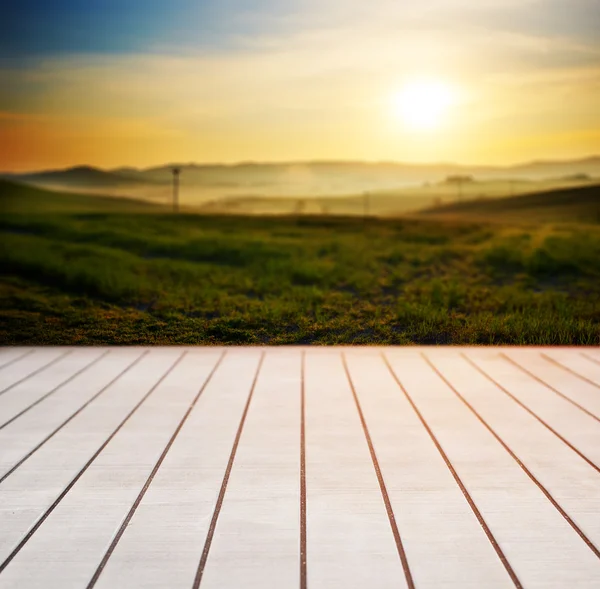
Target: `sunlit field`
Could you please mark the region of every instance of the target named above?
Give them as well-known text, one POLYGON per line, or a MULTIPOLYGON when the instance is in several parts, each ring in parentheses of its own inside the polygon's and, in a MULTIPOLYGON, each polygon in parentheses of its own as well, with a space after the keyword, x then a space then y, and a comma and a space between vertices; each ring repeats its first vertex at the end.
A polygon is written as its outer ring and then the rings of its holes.
POLYGON ((2 278, 0 284, 1 341, 5 344, 155 344, 600 344, 600 226, 596 224, 536 222, 530 210, 526 224, 496 219, 492 222, 434 218, 388 219, 302 215, 274 217, 192 214, 172 215, 168 210, 132 202, 64 196, 43 208, 3 199, 5 213, 1 216, 2 278))

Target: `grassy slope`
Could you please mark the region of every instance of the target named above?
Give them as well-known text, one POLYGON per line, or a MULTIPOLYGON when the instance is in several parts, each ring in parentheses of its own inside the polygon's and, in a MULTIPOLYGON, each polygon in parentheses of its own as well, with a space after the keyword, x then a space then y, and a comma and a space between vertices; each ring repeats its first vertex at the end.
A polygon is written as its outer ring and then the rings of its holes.
POLYGON ((423 213, 435 215, 457 215, 461 217, 498 219, 550 220, 574 221, 600 223, 600 183, 591 186, 577 187, 541 192, 508 198, 474 200, 458 202, 429 209, 423 213))
POLYGON ((65 213, 102 212, 149 212, 160 211, 160 207, 151 203, 133 199, 106 196, 84 195, 68 192, 60 193, 6 180, 0 179, 0 210, 2 214, 19 213, 31 214, 44 213, 65 213))
POLYGON ((0 218, 2 274, 0 281, 0 341, 4 343, 364 343, 443 343, 600 344, 600 227, 536 225, 521 227, 454 222, 309 217, 287 218, 146 214, 159 208, 85 196, 76 203, 71 195, 12 191, 9 197, 0 190, 1 203, 18 203, 0 218))
POLYGON ((64 186, 84 188, 108 189, 130 185, 136 186, 150 184, 154 183, 151 180, 145 181, 134 178, 125 174, 111 172, 88 166, 81 166, 62 170, 52 170, 41 172, 18 174, 9 179, 21 182, 29 183, 40 186, 64 186))

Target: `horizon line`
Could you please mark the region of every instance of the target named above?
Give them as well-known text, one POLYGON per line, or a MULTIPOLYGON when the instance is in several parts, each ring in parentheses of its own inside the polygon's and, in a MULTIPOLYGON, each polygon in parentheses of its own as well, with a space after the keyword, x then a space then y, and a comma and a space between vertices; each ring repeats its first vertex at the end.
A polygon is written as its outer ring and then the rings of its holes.
POLYGON ((412 167, 435 167, 440 166, 466 168, 489 168, 507 170, 524 166, 561 164, 568 163, 577 163, 600 159, 600 152, 583 156, 570 158, 560 158, 534 159, 506 164, 481 164, 461 163, 450 161, 413 162, 397 160, 341 159, 332 159, 328 158, 320 159, 274 160, 239 160, 232 162, 205 162, 191 161, 185 162, 179 161, 169 162, 140 167, 126 164, 110 167, 106 167, 90 164, 75 164, 64 167, 34 168, 19 171, 11 170, 0 170, 0 175, 20 175, 53 172, 64 172, 79 169, 91 169, 109 173, 125 169, 145 172, 162 168, 177 167, 217 167, 232 168, 244 166, 274 166, 344 164, 390 165, 412 167))

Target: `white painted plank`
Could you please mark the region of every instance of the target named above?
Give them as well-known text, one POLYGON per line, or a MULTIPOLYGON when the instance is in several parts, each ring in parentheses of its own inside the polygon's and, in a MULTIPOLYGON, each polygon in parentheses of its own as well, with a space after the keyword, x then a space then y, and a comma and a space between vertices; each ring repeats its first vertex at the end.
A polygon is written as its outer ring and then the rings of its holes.
POLYGON ((86 403, 105 387, 138 358, 142 355, 143 351, 138 349, 123 349, 116 353, 109 354, 100 361, 48 398, 0 430, 0 478, 57 429, 86 403))
POLYGON ((600 346, 595 348, 583 348, 580 352, 582 356, 592 361, 597 364, 600 364, 600 346))
POLYGON ((305 388, 306 442, 307 544, 307 578, 310 589, 329 589, 333 587, 371 589, 407 587, 406 580, 368 447, 349 384, 345 375, 339 351, 327 350, 309 350, 306 356, 305 388))
POLYGON ((416 587, 422 589, 455 588, 510 588, 514 585, 442 457, 406 397, 392 377, 379 352, 373 354, 361 349, 347 353, 348 365, 378 457, 416 587))
POLYGON ((33 354, 29 354, 21 360, 5 367, 0 372, 0 396, 7 393, 6 391, 27 379, 44 370, 45 366, 50 364, 58 359, 71 350, 64 348, 38 348, 33 354))
POLYGON ((563 349, 556 350, 552 349, 548 349, 543 352, 544 355, 554 360, 587 379, 595 383, 597 390, 600 388, 600 365, 586 358, 580 354, 574 349, 567 350, 563 349))
POLYGON ((203 589, 220 589, 224 587, 243 587, 263 589, 299 586, 300 558, 300 459, 301 357, 299 352, 286 352, 272 351, 267 354, 253 396, 240 441, 202 581, 203 589))
MULTIPOLYGON (((450 360, 436 358, 434 362, 440 370, 506 443, 596 546, 600 549, 600 474, 546 428, 494 386, 463 359, 450 360)), ((590 443, 595 439, 600 447, 600 427, 587 427, 590 443)))
POLYGON ((571 444, 600 469, 600 422, 571 403, 555 393, 507 361, 500 355, 491 350, 469 352, 468 356, 478 367, 532 411, 550 427, 571 444))
MULTIPOLYGON (((444 449, 522 584, 528 589, 561 589, 565 587, 594 588, 600 571, 600 562, 514 460, 473 414, 428 366, 418 354, 395 352, 387 353, 393 367, 444 449)), ((460 389, 475 402, 478 398, 485 401, 504 424, 503 433, 519 436, 538 447, 544 432, 535 431, 537 435, 529 435, 523 430, 515 407, 541 428, 539 424, 511 401, 486 387, 486 380, 457 355, 432 353, 435 362, 451 373, 455 381, 460 374, 460 389), (510 408, 502 407, 497 398, 511 403, 510 408)), ((587 507, 586 496, 595 488, 587 485, 584 478, 582 487, 578 494, 587 507)), ((586 469, 592 470, 584 461, 586 469)))
POLYGON ((202 394, 176 439, 95 586, 98 589, 128 589, 132 587, 182 589, 190 589, 193 584, 217 499, 240 421, 258 365, 260 354, 259 350, 232 350, 228 351, 221 365, 202 394))
MULTIPOLYGON (((600 367, 581 353, 598 354, 597 349, 501 349, 416 348, 387 350, 403 381, 430 424, 525 588, 598 587, 600 561, 502 446, 427 365, 419 354, 423 350, 483 415, 589 536, 598 539, 600 490, 588 464, 458 355, 462 350, 576 446, 591 455, 598 449, 598 423, 580 410, 510 364, 510 370, 494 359, 502 350, 589 410, 597 408, 598 388, 541 358, 540 351, 573 363, 572 355, 600 367)), ((299 583, 299 357, 301 348, 268 350, 240 440, 202 580, 202 588, 297 587, 299 583)), ((362 426, 340 358, 340 349, 307 349, 307 443, 308 587, 388 587, 407 586, 362 426)), ((453 587, 512 587, 507 574, 428 434, 380 359, 380 349, 346 349, 349 367, 380 464, 416 588, 453 587)), ((106 588, 192 588, 230 453, 261 351, 257 349, 232 349, 185 423, 96 584, 106 588)), ((82 476, 0 576, 0 587, 85 587, 133 503, 178 419, 187 409, 193 375, 203 367, 189 359, 146 401, 82 476)), ((0 484, 0 564, 124 418, 185 348, 153 348, 151 354, 87 407, 0 484)), ((0 431, 0 475, 96 393, 126 362, 114 359, 141 354, 143 349, 113 348, 107 357, 0 431)), ((37 398, 50 388, 44 373, 55 379, 62 363, 76 363, 77 355, 99 351, 77 348, 70 355, 13 388, 37 398)), ((191 349, 190 354, 218 356, 222 349, 191 349)), ((26 358, 68 351, 63 349, 37 349, 26 358)), ((3 396, 12 403, 25 402, 11 390, 3 396)), ((10 350, 0 350, 0 373, 3 359, 10 350)))
POLYGON ((72 421, 36 452, 5 480, 0 485, 0 563, 4 561, 26 533, 53 503, 79 471, 101 446, 126 416, 170 367, 182 352, 177 350, 160 349, 152 351, 84 410, 72 421))
POLYGON ((503 350, 504 355, 559 392, 596 416, 600 418, 600 395, 597 387, 584 381, 565 370, 545 360, 537 350, 520 350, 503 350))
POLYGON ((25 347, 0 347, 0 370, 9 365, 29 355, 35 351, 31 348, 25 347))
POLYGON ((6 588, 25 585, 29 588, 46 587, 49 578, 56 587, 86 587, 115 531, 126 515, 172 435, 218 358, 218 354, 210 351, 202 354, 188 354, 167 377, 111 441, 68 494, 0 576, 0 587, 6 588))
POLYGON ((0 396, 0 426, 49 393, 55 390, 81 370, 100 357, 104 352, 98 348, 75 350, 70 354, 51 366, 36 375, 29 378, 0 396))

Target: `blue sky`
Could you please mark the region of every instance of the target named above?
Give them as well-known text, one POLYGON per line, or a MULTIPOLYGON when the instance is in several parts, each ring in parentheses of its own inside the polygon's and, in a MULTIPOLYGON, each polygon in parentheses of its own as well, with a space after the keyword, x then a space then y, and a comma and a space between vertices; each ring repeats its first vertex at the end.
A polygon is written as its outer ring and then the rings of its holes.
POLYGON ((406 22, 412 26, 442 26, 445 22, 451 27, 470 25, 509 30, 545 36, 567 37, 585 42, 600 41, 600 2, 596 0, 525 0, 518 2, 496 0, 473 2, 434 0, 418 2, 423 9, 415 12, 404 0, 356 3, 351 0, 347 2, 314 2, 307 0, 151 0, 20 0, 3 7, 0 28, 3 57, 13 57, 81 53, 120 53, 153 51, 159 48, 193 48, 204 49, 225 48, 238 39, 276 30, 282 32, 289 28, 345 25, 344 21, 362 13, 373 13, 392 4, 396 5, 395 15, 406 13, 406 22))
POLYGON ((218 48, 233 44, 240 33, 247 35, 256 34, 273 23, 277 16, 287 14, 286 3, 273 0, 223 0, 217 1, 195 0, 75 0, 21 0, 3 8, 0 22, 3 54, 14 58, 47 55, 82 53, 136 53, 168 48, 194 47, 200 49, 218 48))
POLYGON ((20 0, 3 7, 0 22, 0 129, 0 169, 19 169, 88 163, 99 165, 151 165, 174 160, 216 161, 314 159, 387 159, 415 161, 448 160, 481 163, 506 163, 538 157, 576 157, 600 151, 600 0, 171 0, 20 0), (417 134, 395 118, 397 92, 425 77, 446 85, 457 97, 433 134, 417 134))

